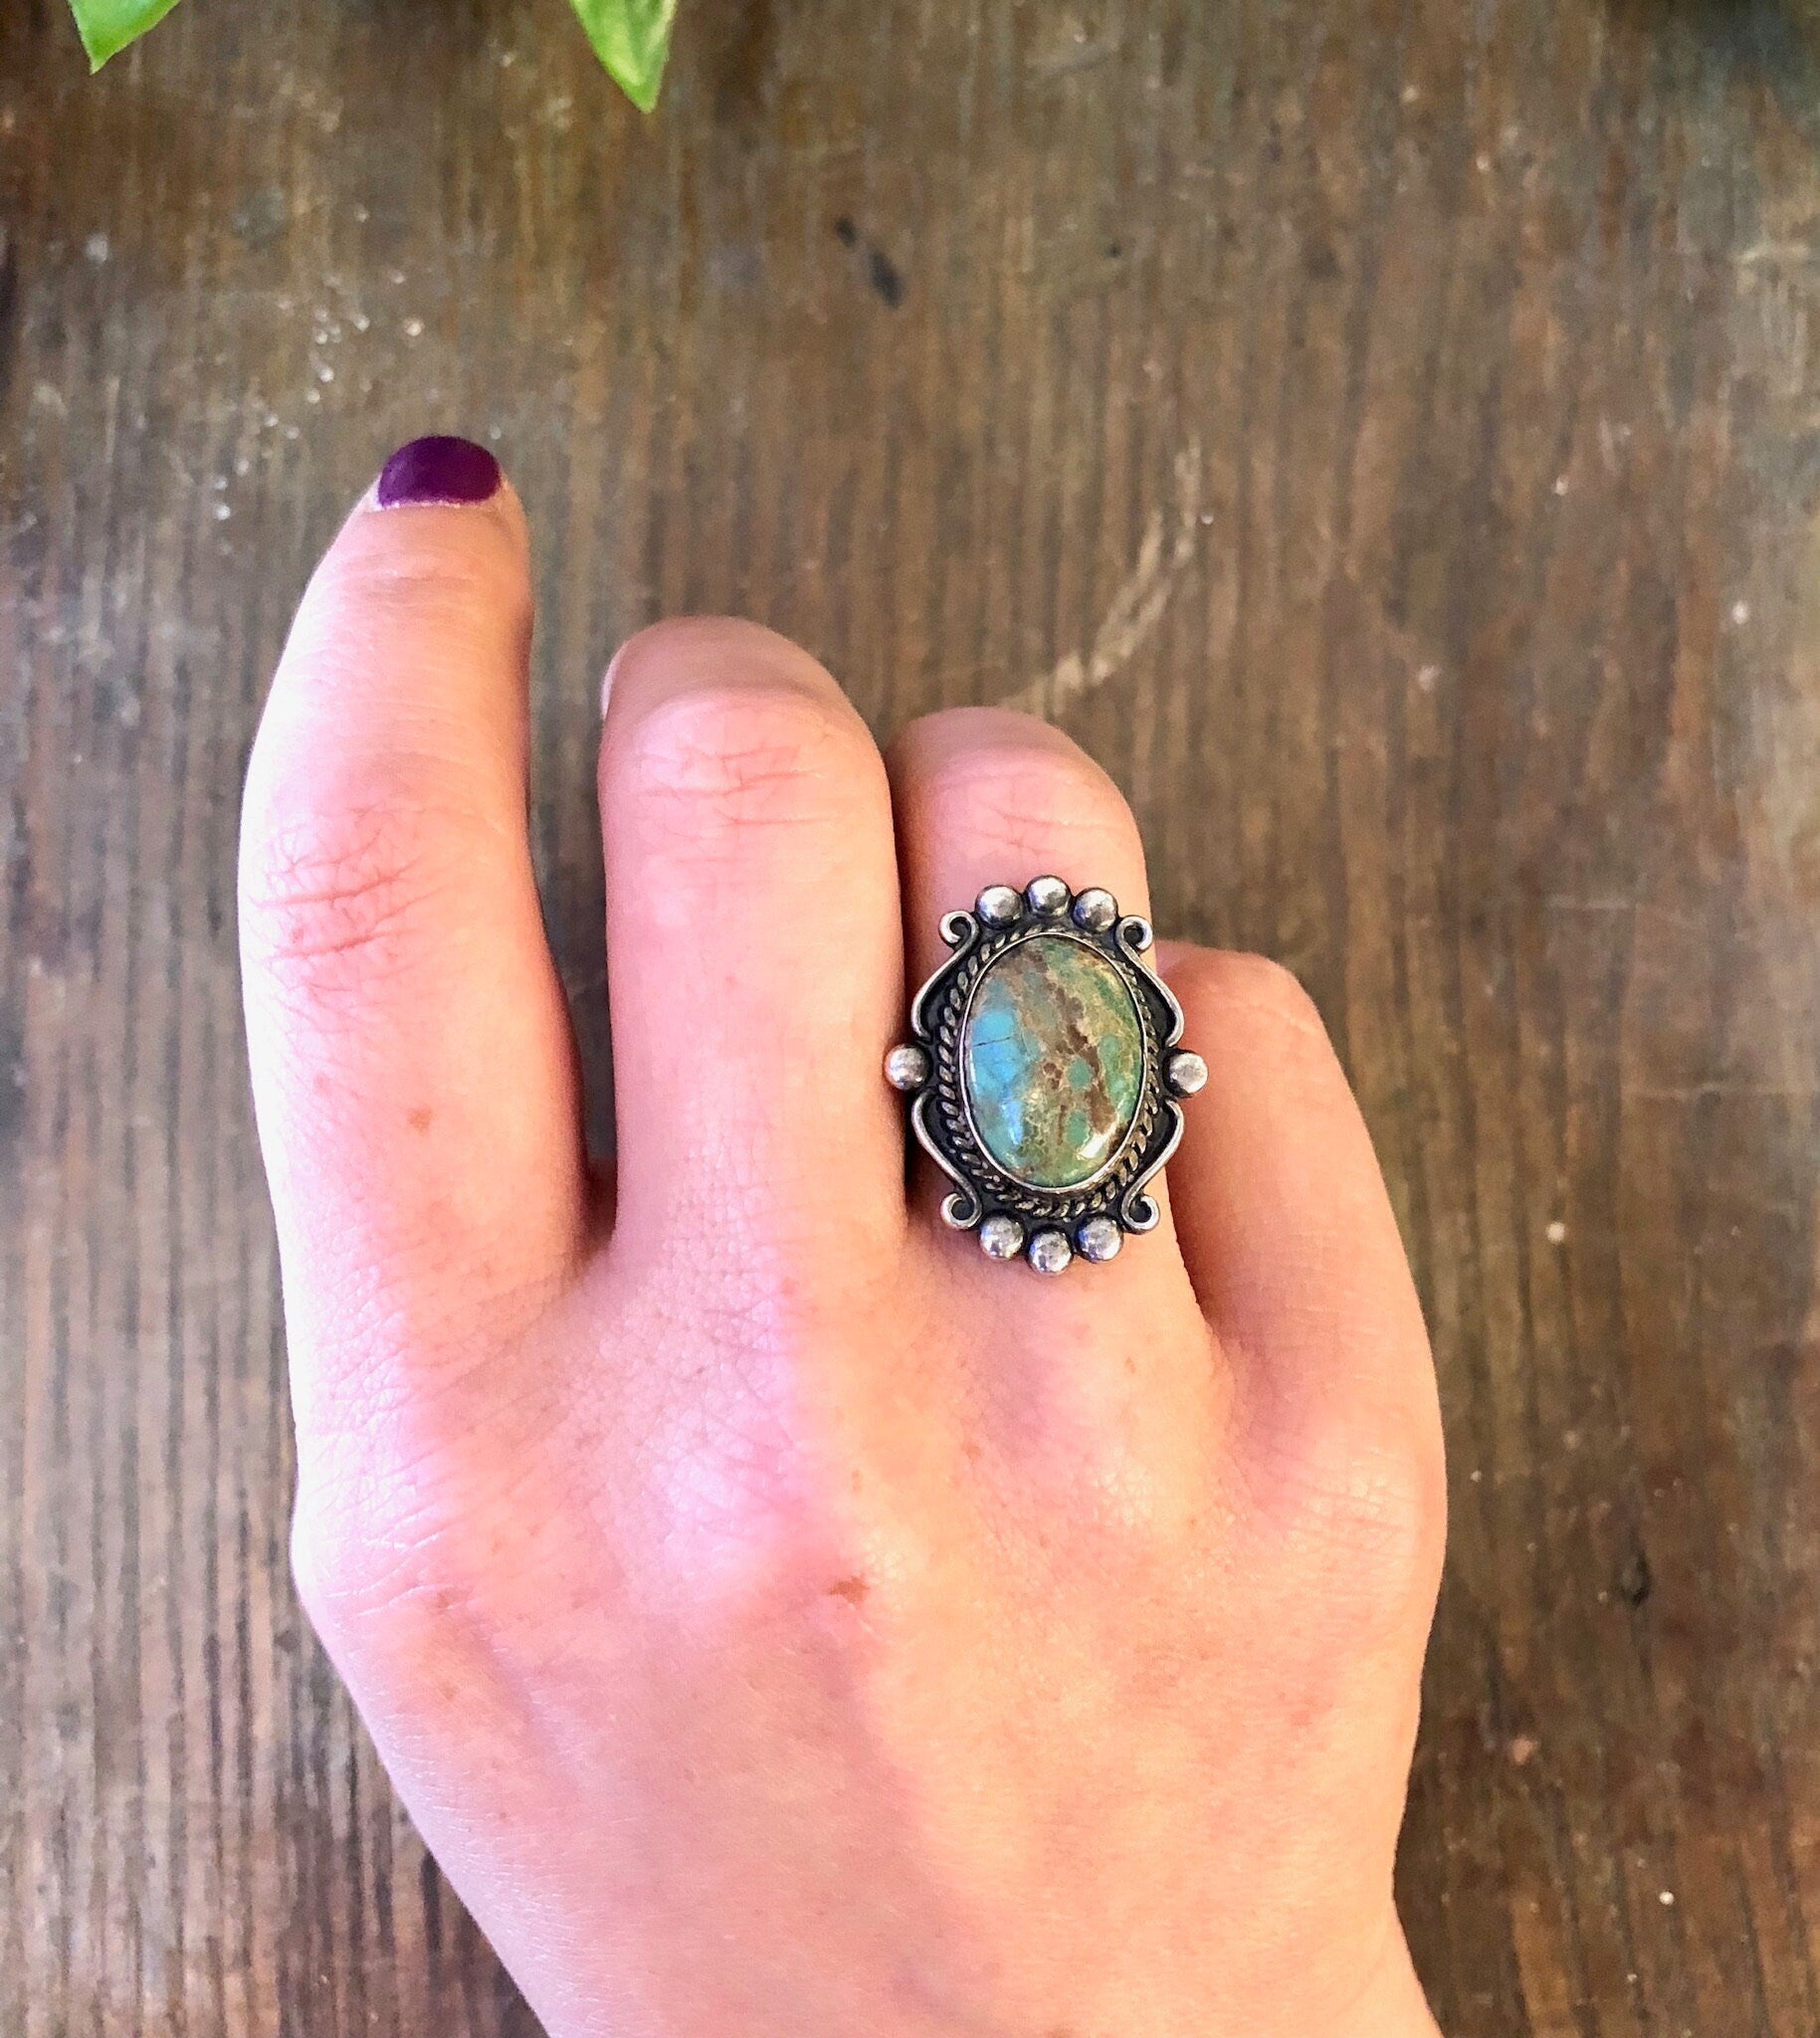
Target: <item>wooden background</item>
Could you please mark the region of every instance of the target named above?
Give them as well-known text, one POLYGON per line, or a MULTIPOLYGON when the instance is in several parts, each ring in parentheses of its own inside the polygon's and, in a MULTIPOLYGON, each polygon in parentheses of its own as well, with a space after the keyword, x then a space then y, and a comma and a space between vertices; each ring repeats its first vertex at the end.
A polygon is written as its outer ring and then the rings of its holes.
POLYGON ((0 62, 0 2029, 10 2038, 524 2038, 531 2022, 416 1845, 289 1594, 284 1552, 290 1472, 273 1251, 239 1048, 231 884, 238 784, 265 677, 310 559, 394 441, 436 427, 493 439, 529 504, 541 546, 536 836, 587 1037, 602 1024, 589 768, 597 671, 622 635, 665 610, 746 610, 813 645, 882 730, 937 703, 1014 700, 1043 707, 1113 768, 1144 820, 1165 924, 1286 958, 1318 995, 1379 1136, 1436 1333, 1451 1438, 1454 1528, 1401 1878, 1418 1962, 1457 2038, 1810 2038, 1820 2027, 1820 1429, 1815 1165, 1820 1036, 1820 24, 1810 7, 1747 0, 686 0, 667 102, 648 122, 615 100, 558 0, 196 0, 92 85, 59 0, 4 0, 0 62))

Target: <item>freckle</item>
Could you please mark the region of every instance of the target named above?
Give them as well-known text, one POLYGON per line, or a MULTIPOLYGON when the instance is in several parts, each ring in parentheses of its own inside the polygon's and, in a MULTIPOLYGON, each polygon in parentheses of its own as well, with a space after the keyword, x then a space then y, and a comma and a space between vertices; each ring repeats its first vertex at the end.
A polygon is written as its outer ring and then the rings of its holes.
POLYGON ((429 1131, 433 1119, 433 1110, 428 1106, 415 1108, 408 1113, 408 1122, 412 1129, 420 1134, 429 1131))
POLYGON ((1135 1375, 1136 1367, 1134 1356, 1127 1354, 1123 1361, 1124 1369, 1127 1375, 1135 1375))
POLYGON ((869 1589, 866 1581, 862 1576, 854 1575, 837 1581, 829 1589, 831 1596, 838 1596, 857 1606, 866 1598, 869 1589))

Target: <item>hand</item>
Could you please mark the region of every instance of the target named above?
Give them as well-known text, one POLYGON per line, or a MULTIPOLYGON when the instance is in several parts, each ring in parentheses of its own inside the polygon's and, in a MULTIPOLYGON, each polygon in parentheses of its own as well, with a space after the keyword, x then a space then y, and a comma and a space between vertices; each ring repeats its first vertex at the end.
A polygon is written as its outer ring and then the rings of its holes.
POLYGON ((961 709, 908 727, 887 764, 836 685, 804 651, 739 622, 672 622, 633 639, 611 669, 599 766, 618 1135, 613 1184, 589 1174, 567 1015, 544 939, 524 828, 529 600, 524 516, 485 454, 405 453, 342 530, 303 600, 248 777, 241 884, 246 996, 259 1117, 282 1246, 301 1471, 294 1555, 302 1595, 427 1841, 555 2038, 1379 2038, 1432 2032, 1392 1905, 1391 1876, 1443 1540, 1442 1449, 1425 1331, 1367 1135, 1312 1004, 1284 971, 1257 958, 1165 945, 1158 958, 1213 1073, 1167 1175, 1163 1224, 1112 1261, 1047 1280, 940 1226, 933 1180, 906 1189, 904 1109, 880 1076, 946 910, 1046 871, 1147 910, 1138 832, 1112 783, 1062 734, 1022 716, 961 709))

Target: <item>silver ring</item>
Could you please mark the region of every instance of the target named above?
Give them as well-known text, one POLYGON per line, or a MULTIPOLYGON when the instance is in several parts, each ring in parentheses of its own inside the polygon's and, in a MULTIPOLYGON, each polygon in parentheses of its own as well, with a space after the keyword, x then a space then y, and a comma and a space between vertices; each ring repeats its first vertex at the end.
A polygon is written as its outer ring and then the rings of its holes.
POLYGON ((955 1229, 975 1231, 982 1251, 995 1260, 1025 1259, 1040 1272, 1059 1275, 1077 1256, 1100 1263, 1117 1255, 1125 1235, 1154 1229, 1161 1212, 1146 1188, 1173 1153, 1184 1127, 1180 1101, 1203 1088, 1208 1072, 1202 1057, 1177 1045, 1184 1024, 1180 1006, 1147 959, 1153 932, 1141 916, 1121 916, 1112 894, 1095 887, 1074 895, 1062 880, 1045 875, 1022 888, 988 885, 971 911, 950 912, 940 925, 951 951, 910 1005, 911 1040, 893 1048, 884 1063, 888 1082, 910 1097, 910 1121, 920 1144, 954 1185, 942 1203, 942 1218, 955 1229))

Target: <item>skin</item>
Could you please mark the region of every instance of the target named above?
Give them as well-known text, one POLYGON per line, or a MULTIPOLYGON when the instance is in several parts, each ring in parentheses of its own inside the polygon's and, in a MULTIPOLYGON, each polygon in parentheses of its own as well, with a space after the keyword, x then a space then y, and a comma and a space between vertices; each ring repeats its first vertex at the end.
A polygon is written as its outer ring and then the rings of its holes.
POLYGON ((1392 1903, 1392 1870, 1445 1530, 1441 1434, 1425 1330, 1368 1136, 1312 1002, 1271 962, 1163 943, 1158 958, 1213 1073, 1167 1174, 1164 1224, 1109 1265, 1046 1280, 942 1229, 934 1181, 905 1175, 903 1106, 880 1079, 912 983, 939 959, 938 917, 991 882, 1052 872, 1147 912, 1140 839, 1112 782, 1060 732, 1000 712, 950 711, 904 729, 886 761, 832 679, 800 648, 737 621, 669 622, 628 643, 608 675, 599 767, 617 1115, 615 1179, 591 1174, 582 1147, 574 1045, 540 919, 524 826, 529 581, 523 512, 508 488, 480 507, 357 508, 309 585, 270 698, 247 782, 241 894, 246 999, 258 1111, 282 1249, 300 1462, 294 1555, 300 1591, 414 1819, 554 2038, 1435 2038, 1392 1903))

